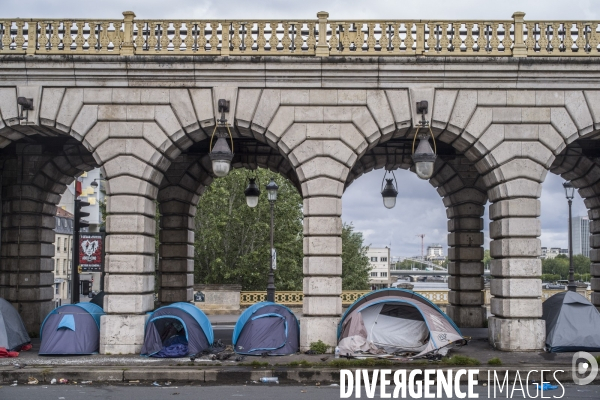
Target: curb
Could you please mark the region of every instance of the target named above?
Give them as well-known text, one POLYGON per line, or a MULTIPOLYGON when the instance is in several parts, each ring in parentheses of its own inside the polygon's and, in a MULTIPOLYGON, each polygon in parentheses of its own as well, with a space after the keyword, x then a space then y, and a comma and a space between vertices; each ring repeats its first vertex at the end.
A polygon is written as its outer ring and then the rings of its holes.
MULTIPOLYGON (((35 378, 42 384, 50 384, 50 380, 63 378, 68 379, 70 383, 86 381, 97 383, 136 383, 173 381, 182 383, 223 385, 228 384, 248 384, 258 382, 263 377, 278 377, 281 384, 324 384, 339 383, 340 375, 340 369, 334 368, 290 368, 264 367, 260 368, 244 367, 211 368, 195 367, 155 367, 101 367, 84 370, 80 367, 66 367, 11 369, 3 368, 0 372, 0 384, 10 384, 16 381, 20 384, 26 384, 29 377, 35 378)), ((536 366, 530 365, 506 366, 497 368, 481 367, 465 367, 437 368, 434 364, 419 366, 422 368, 384 368, 393 370, 402 369, 433 369, 454 370, 465 369, 469 370, 478 369, 480 374, 474 376, 481 382, 488 382, 488 372, 493 380, 495 370, 497 375, 503 379, 507 370, 510 382, 515 379, 518 369, 520 377, 523 382, 527 379, 527 372, 534 370, 539 372, 533 374, 535 380, 539 380, 542 369, 536 366)), ((560 382, 572 383, 572 366, 561 365, 543 369, 545 379, 554 382, 554 375, 560 382)), ((600 373, 593 382, 600 383, 600 373)), ((467 377, 465 374, 460 381, 466 381, 467 377)), ((422 373, 416 379, 422 380, 422 373)), ((364 368, 372 372, 374 368, 364 368)))

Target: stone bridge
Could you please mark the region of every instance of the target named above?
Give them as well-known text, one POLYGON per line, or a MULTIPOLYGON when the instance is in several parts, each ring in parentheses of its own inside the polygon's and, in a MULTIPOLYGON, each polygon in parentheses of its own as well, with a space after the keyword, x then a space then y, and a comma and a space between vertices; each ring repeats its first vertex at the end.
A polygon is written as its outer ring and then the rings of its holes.
POLYGON ((342 192, 358 177, 376 168, 414 170, 411 147, 417 123, 416 101, 428 100, 431 125, 438 144, 435 171, 430 181, 448 210, 449 275, 448 313, 460 327, 482 327, 486 321, 483 279, 483 212, 489 200, 492 266, 490 342, 501 350, 538 350, 544 345, 545 325, 541 318, 540 188, 549 170, 572 182, 585 200, 591 221, 592 303, 600 307, 600 170, 597 135, 600 128, 599 22, 569 21, 526 21, 522 12, 500 21, 334 21, 324 12, 312 21, 171 21, 138 20, 128 11, 121 20, 0 19, 0 140, 2 223, 0 273, 0 295, 16 305, 31 332, 36 330, 52 307, 54 216, 59 196, 78 174, 100 166, 107 181, 105 312, 101 325, 101 353, 138 353, 142 344, 146 311, 154 309, 155 267, 155 200, 160 204, 159 302, 192 301, 194 218, 199 197, 214 178, 208 157, 209 139, 218 118, 217 100, 230 100, 230 111, 225 115, 232 129, 235 152, 233 167, 265 167, 282 174, 295 184, 304 199, 304 290, 301 346, 319 339, 333 345, 341 310, 341 232, 342 192), (33 109, 22 114, 17 97, 33 98, 33 109))

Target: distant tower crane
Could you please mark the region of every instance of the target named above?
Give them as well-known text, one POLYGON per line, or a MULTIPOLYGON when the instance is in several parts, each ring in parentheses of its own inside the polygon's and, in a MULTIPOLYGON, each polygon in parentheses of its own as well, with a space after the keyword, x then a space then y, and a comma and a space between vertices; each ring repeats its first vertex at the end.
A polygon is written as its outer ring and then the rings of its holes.
POLYGON ((424 261, 424 240, 425 234, 417 234, 416 236, 421 238, 421 261, 424 261))

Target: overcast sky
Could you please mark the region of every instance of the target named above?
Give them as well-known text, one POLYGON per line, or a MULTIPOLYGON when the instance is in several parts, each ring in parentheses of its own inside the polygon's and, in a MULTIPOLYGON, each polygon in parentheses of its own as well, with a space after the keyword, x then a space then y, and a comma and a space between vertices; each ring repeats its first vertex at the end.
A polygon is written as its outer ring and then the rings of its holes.
POLYGON ((2 0, 0 10, 3 17, 74 17, 119 18, 122 11, 134 11, 139 18, 194 18, 198 19, 213 18, 225 19, 248 18, 262 19, 275 18, 290 19, 315 18, 317 11, 328 11, 331 18, 340 19, 346 18, 393 19, 509 19, 514 11, 524 11, 528 19, 596 19, 600 16, 599 0, 506 0, 500 1, 478 0, 439 0, 417 1, 385 0, 330 0, 325 2, 321 0, 220 0, 104 0, 100 1, 64 0, 2 0))
MULTIPOLYGON (((201 0, 113 0, 93 1, 71 0, 2 0, 0 10, 3 17, 40 18, 70 17, 97 18, 121 18, 121 11, 134 11, 138 18, 216 19, 264 19, 277 18, 293 20, 315 18, 318 11, 328 11, 333 19, 510 19, 513 11, 524 11, 527 19, 569 19, 592 20, 600 19, 600 0, 505 0, 501 1, 457 0, 402 1, 398 0, 332 0, 325 2, 318 0, 233 0, 223 1, 201 0)), ((380 189, 383 171, 379 170, 366 174, 353 183, 343 197, 343 220, 354 224, 356 228, 364 233, 368 244, 379 246, 392 245, 392 255, 420 255, 420 239, 416 234, 425 234, 425 246, 432 243, 447 244, 447 220, 441 198, 429 183, 406 171, 397 171, 397 177, 400 187, 397 207, 391 210, 384 208, 381 200, 380 189)), ((567 248, 567 206, 560 177, 549 173, 543 188, 542 199, 542 246, 567 248)), ((584 215, 586 211, 581 199, 577 196, 574 205, 574 215, 584 215)), ((488 224, 485 223, 485 236, 488 243, 488 224)))

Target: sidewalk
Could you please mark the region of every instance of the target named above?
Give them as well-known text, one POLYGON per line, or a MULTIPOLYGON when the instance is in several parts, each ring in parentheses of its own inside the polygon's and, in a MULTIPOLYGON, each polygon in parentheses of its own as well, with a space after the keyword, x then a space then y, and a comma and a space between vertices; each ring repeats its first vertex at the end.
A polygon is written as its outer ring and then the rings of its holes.
MULTIPOLYGON (((241 362, 231 361, 213 361, 204 357, 191 362, 189 358, 161 359, 142 357, 138 355, 104 355, 49 357, 38 355, 39 339, 32 340, 33 350, 21 353, 17 359, 0 359, 0 385, 11 383, 16 380, 21 384, 27 382, 29 377, 37 378, 41 384, 48 384, 51 379, 65 378, 72 382, 91 381, 95 383, 110 382, 120 382, 128 384, 132 381, 151 383, 156 380, 211 384, 242 384, 256 381, 265 376, 278 376, 281 383, 318 383, 325 384, 338 382, 340 368, 368 368, 413 369, 418 368, 451 369, 471 368, 478 369, 481 379, 487 379, 487 370, 510 371, 513 376, 515 371, 546 370, 564 370, 557 377, 567 382, 571 379, 571 361, 573 353, 501 352, 492 348, 487 341, 487 329, 463 329, 463 335, 472 337, 468 345, 450 352, 450 356, 459 355, 479 360, 480 366, 464 366, 420 360, 408 361, 382 361, 377 364, 377 360, 358 360, 334 359, 333 355, 311 355, 299 354, 287 356, 259 357, 247 357, 241 362), (491 366, 486 363, 495 356, 501 360, 502 366, 491 366), (15 369, 14 362, 28 364, 24 369, 15 369)), ((234 325, 230 316, 211 316, 211 323, 234 325)), ((595 381, 600 383, 600 374, 595 381)))

